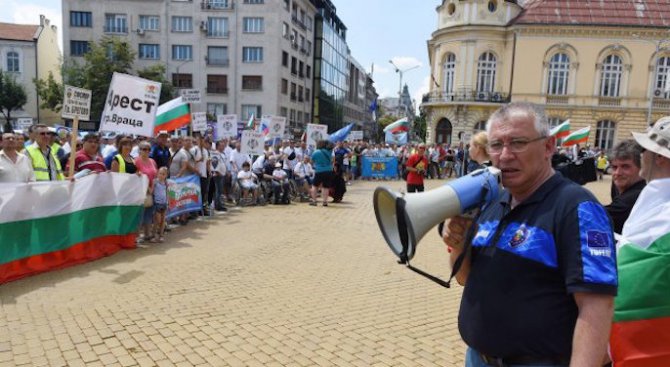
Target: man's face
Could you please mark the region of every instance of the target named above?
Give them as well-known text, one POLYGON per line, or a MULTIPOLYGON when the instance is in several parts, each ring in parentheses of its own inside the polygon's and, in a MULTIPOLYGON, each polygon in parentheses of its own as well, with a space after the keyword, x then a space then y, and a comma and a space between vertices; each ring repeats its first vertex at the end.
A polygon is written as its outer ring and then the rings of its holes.
POLYGON ((553 146, 556 140, 552 138, 534 140, 540 137, 534 126, 533 118, 522 113, 512 114, 508 121, 494 121, 488 138, 490 144, 500 143, 505 144, 501 152, 490 151, 493 165, 502 171, 502 182, 512 195, 518 195, 529 194, 529 192, 537 182, 539 177, 544 177, 551 168, 549 160, 553 152, 553 146), (519 142, 528 142, 521 152, 513 152, 509 145, 512 141, 519 142))
POLYGON ((159 146, 164 147, 167 145, 167 139, 168 139, 167 135, 163 134, 162 134, 157 137, 157 144, 158 142, 159 146))
POLYGON ((190 137, 188 138, 184 138, 183 141, 183 147, 186 149, 191 149, 193 143, 191 138, 190 137))
POLYGON ((2 149, 8 151, 16 149, 16 138, 14 134, 10 133, 6 133, 2 135, 2 149))
POLYGON ((38 144, 45 146, 49 145, 51 140, 51 135, 48 130, 47 128, 41 128, 37 129, 37 140, 38 144))
POLYGON ((96 156, 98 152, 99 148, 99 140, 97 139, 90 139, 83 142, 83 148, 86 154, 90 156, 96 156))
POLYGON ((611 164, 612 170, 612 178, 615 186, 621 194, 638 181, 642 179, 640 175, 640 167, 637 167, 632 159, 614 159, 611 164))

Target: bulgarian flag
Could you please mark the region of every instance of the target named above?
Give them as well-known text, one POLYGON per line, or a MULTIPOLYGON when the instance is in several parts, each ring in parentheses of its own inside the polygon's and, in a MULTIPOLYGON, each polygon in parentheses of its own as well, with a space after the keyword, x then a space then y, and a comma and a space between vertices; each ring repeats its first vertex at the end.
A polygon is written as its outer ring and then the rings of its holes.
POLYGON ((556 138, 561 139, 566 137, 570 135, 570 121, 569 119, 554 128, 550 130, 550 136, 556 136, 556 138))
POLYGON ((617 256, 619 279, 618 295, 615 300, 614 322, 611 333, 610 344, 610 352, 615 367, 651 367, 670 366, 670 191, 668 187, 668 179, 651 180, 641 193, 623 229, 617 256))
POLYGON ((154 135, 158 134, 161 131, 173 131, 190 124, 191 122, 191 116, 189 104, 187 104, 182 101, 182 97, 178 97, 158 107, 154 127, 154 135))
POLYGON ((247 126, 248 129, 255 130, 255 121, 254 114, 252 113, 248 121, 247 126))
POLYGON ((577 144, 587 143, 590 131, 590 126, 588 127, 577 130, 566 137, 563 142, 563 146, 573 146, 577 144))
POLYGON ((136 232, 144 209, 143 205, 149 180, 144 176, 115 173, 100 173, 86 176, 73 182, 67 181, 32 183, 19 183, 11 185, 0 185, 0 236, 1 240, 0 263, 0 284, 35 274, 62 268, 108 256, 124 248, 135 248, 136 232))
POLYGON ((401 132, 405 132, 409 131, 410 124, 406 117, 396 121, 386 126, 383 130, 385 133, 388 132, 394 133, 401 132))

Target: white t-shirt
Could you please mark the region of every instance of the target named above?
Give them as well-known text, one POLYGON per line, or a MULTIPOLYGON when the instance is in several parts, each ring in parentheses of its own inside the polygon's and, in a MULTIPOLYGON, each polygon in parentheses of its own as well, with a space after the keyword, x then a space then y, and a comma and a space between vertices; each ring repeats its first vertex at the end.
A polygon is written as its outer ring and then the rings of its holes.
POLYGON ((253 179, 257 177, 253 172, 242 170, 238 172, 237 177, 241 184, 248 184, 253 183, 253 179))
POLYGON ((202 149, 198 146, 194 146, 190 151, 194 158, 196 162, 195 166, 198 172, 201 177, 207 177, 207 161, 210 157, 209 151, 206 149, 202 149))
POLYGON ((278 181, 282 183, 284 183, 288 182, 287 174, 284 170, 279 168, 275 168, 275 169, 273 172, 273 178, 278 181))
POLYGON ((294 173, 297 177, 301 178, 308 177, 313 178, 315 174, 315 173, 311 164, 309 163, 305 164, 304 162, 299 162, 294 169, 294 173))
POLYGON ((292 170, 298 162, 297 158, 297 154, 295 154, 295 156, 293 160, 289 160, 289 158, 288 158, 290 154, 295 152, 295 148, 287 147, 282 150, 282 152, 285 156, 285 158, 283 162, 283 169, 292 170))
POLYGON ((0 151, 0 182, 13 182, 13 183, 34 181, 36 180, 31 159, 27 156, 17 152, 17 159, 15 163, 6 155, 4 151, 0 151))
POLYGON ((263 170, 265 162, 265 155, 260 155, 254 162, 251 167, 252 171, 255 172, 263 172, 263 170))
POLYGON ((221 176, 225 175, 227 171, 227 167, 226 163, 227 161, 225 153, 215 150, 211 151, 211 162, 212 172, 216 172, 221 176))
POLYGON ((232 154, 230 156, 230 162, 235 164, 237 166, 237 170, 240 171, 242 170, 242 164, 245 162, 249 162, 251 165, 251 157, 247 154, 236 151, 238 150, 233 150, 232 154))
POLYGON ((105 145, 101 152, 101 156, 106 158, 107 157, 118 149, 112 144, 107 144, 109 145, 105 145))
POLYGON ((132 149, 130 155, 132 158, 136 158, 139 157, 139 147, 138 145, 134 145, 132 149))

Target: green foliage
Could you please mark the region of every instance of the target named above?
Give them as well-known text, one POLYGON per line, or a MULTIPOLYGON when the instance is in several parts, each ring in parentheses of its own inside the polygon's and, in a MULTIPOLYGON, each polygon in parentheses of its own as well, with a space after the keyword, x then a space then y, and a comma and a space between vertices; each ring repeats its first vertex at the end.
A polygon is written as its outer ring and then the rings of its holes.
POLYGON ((58 112, 61 110, 63 101, 64 88, 62 83, 58 83, 55 79, 52 72, 49 72, 49 75, 46 81, 35 78, 33 81, 36 87, 37 93, 41 101, 40 107, 58 112))
POLYGON ((415 118, 413 124, 413 130, 418 137, 424 142, 426 141, 427 129, 427 119, 424 111, 422 110, 421 109, 420 115, 415 118))
POLYGON ((175 89, 171 82, 166 79, 166 66, 162 64, 156 64, 151 66, 144 69, 138 71, 138 76, 146 79, 161 83, 162 84, 161 88, 160 101, 159 103, 162 104, 167 102, 174 98, 175 93, 175 89))
POLYGON ((10 122, 11 118, 11 112, 21 108, 27 103, 27 96, 22 84, 17 83, 13 75, 7 73, 3 73, 0 69, 0 111, 6 120, 4 131, 12 131, 12 127, 10 122))

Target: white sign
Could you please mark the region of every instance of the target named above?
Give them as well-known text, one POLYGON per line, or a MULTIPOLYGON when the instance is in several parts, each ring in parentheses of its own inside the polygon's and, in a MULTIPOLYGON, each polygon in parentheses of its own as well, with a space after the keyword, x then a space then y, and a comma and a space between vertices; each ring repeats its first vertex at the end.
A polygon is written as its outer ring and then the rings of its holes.
POLYGON ((467 143, 466 144, 470 142, 472 134, 470 133, 466 133, 464 132, 461 136, 461 142, 467 143))
POLYGON ((90 117, 90 108, 92 96, 92 92, 89 90, 73 87, 74 86, 65 85, 65 90, 62 111, 62 117, 68 119, 73 119, 78 118, 81 120, 88 120, 90 117))
POLYGON ((286 118, 281 116, 264 116, 263 118, 269 117, 268 125, 269 129, 268 138, 283 138, 285 134, 286 118))
POLYGON ((207 130, 207 117, 205 112, 195 112, 193 113, 192 114, 192 130, 195 131, 199 132, 203 132, 207 130))
POLYGON ((351 141, 350 142, 363 140, 364 136, 364 132, 362 131, 350 131, 349 135, 347 137, 347 141, 351 141))
POLYGON ((308 124, 306 131, 307 138, 306 142, 307 146, 312 148, 316 147, 316 143, 321 140, 325 140, 328 139, 328 135, 327 131, 328 127, 327 125, 313 124, 308 124))
POLYGON ((234 114, 232 115, 217 115, 217 126, 215 140, 218 141, 227 138, 237 138, 237 132, 238 116, 234 114))
POLYGON ((180 91, 181 94, 180 94, 184 103, 201 103, 201 91, 197 89, 184 89, 180 91))
POLYGON ((31 118, 17 118, 16 124, 17 128, 25 131, 26 130, 33 124, 33 119, 31 118))
POLYGON ((264 141, 262 133, 257 132, 250 130, 246 130, 242 132, 241 143, 241 153, 253 155, 259 155, 264 154, 264 141))
POLYGON ((153 137, 155 117, 160 98, 161 84, 156 82, 125 74, 114 72, 101 118, 100 131, 153 137))

